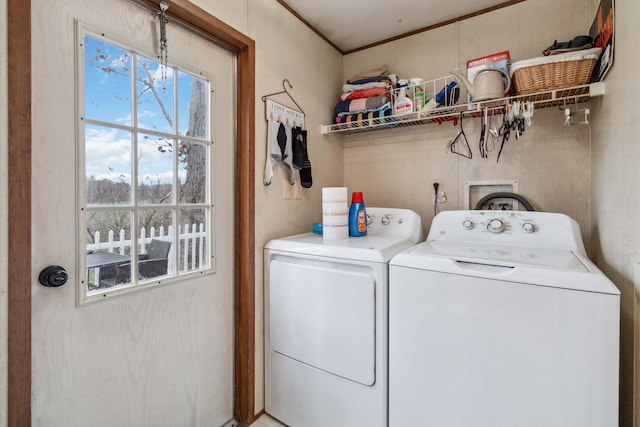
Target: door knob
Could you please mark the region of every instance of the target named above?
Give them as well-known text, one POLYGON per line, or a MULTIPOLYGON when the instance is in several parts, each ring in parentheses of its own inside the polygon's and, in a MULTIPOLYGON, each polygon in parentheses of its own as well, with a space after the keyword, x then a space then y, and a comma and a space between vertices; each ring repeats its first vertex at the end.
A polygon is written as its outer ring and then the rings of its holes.
POLYGON ((67 272, 62 266, 53 265, 45 268, 40 272, 39 279, 40 284, 47 287, 59 287, 63 285, 67 282, 68 278, 67 272))

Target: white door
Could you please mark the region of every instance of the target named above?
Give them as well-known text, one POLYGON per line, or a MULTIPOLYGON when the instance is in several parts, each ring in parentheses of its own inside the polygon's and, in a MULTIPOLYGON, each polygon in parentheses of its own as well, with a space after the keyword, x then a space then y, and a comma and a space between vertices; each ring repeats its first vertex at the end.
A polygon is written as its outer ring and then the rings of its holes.
POLYGON ((35 277, 46 266, 56 264, 66 267, 70 279, 64 286, 49 288, 34 284, 32 304, 32 418, 34 426, 133 426, 221 426, 233 416, 233 231, 234 133, 233 129, 234 55, 170 22, 167 30, 169 62, 214 75, 213 119, 215 215, 210 218, 214 228, 215 273, 205 272, 200 275, 80 305, 76 305, 76 288, 86 277, 81 269, 85 254, 79 247, 77 187, 86 174, 76 168, 77 120, 75 85, 76 74, 75 55, 77 23, 88 26, 147 52, 157 53, 159 35, 158 22, 151 12, 127 0, 33 0, 32 5, 33 140, 32 263, 35 277))

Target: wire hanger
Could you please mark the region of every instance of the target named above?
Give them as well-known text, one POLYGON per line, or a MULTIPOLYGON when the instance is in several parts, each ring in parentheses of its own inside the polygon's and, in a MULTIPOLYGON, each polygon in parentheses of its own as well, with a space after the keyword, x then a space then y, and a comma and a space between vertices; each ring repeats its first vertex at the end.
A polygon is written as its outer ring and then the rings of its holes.
POLYGON ((472 160, 472 152, 462 125, 463 117, 463 112, 460 112, 459 123, 460 128, 458 134, 449 142, 447 147, 449 151, 453 153, 472 160), (462 145, 463 152, 459 151, 458 145, 462 145))
POLYGON ((285 81, 288 85, 291 90, 293 87, 287 78, 282 81, 283 89, 285 90, 262 96, 262 101, 265 102, 268 97, 281 94, 286 93, 289 97, 294 103, 302 114, 305 114, 303 110, 295 100, 291 94, 287 89, 285 85, 285 81))

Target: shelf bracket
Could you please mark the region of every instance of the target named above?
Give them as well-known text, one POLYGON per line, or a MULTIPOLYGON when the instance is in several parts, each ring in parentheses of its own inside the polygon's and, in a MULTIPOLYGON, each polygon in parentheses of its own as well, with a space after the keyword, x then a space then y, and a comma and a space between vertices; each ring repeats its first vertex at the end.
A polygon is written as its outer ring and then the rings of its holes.
POLYGON ((594 82, 596 83, 591 83, 589 86, 589 93, 590 97, 603 96, 605 93, 605 83, 603 82, 594 82))

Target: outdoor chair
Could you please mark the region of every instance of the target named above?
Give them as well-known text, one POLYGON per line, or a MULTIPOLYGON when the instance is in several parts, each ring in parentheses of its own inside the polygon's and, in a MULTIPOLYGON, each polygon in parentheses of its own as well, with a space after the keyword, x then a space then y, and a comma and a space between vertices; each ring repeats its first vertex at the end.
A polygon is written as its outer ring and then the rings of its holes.
MULTIPOLYGON (((138 258, 138 276, 140 280, 166 275, 168 270, 168 256, 171 246, 171 242, 156 239, 152 239, 149 245, 148 253, 144 254, 140 254, 138 258)), ((99 284, 101 288, 110 287, 131 282, 131 264, 127 262, 124 263, 100 267, 99 284)))

